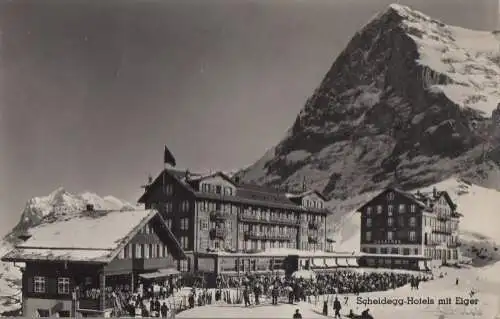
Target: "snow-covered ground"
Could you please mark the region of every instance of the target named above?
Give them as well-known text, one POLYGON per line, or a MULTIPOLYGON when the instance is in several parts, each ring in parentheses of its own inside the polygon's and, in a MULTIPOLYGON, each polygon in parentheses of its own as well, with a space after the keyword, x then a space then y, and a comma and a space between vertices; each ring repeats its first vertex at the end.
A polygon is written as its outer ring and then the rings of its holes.
MULTIPOLYGON (((500 318, 500 282, 492 282, 486 277, 480 275, 482 270, 478 268, 455 269, 443 268, 439 271, 447 274, 442 278, 437 278, 433 281, 421 283, 419 290, 411 290, 409 286, 402 287, 391 291, 362 294, 358 296, 350 295, 343 295, 339 296, 342 306, 341 314, 345 317, 351 308, 355 314, 359 314, 368 307, 372 315, 378 319, 410 319, 419 318, 428 319, 435 318, 458 319, 493 319, 500 318), (457 297, 467 299, 477 299, 477 304, 466 305, 457 303, 457 297), (383 299, 390 300, 393 304, 363 304, 376 300, 383 299), (451 304, 439 304, 439 299, 451 298, 451 304), (430 300, 434 303, 422 304, 417 304, 416 300, 430 300), (471 298, 469 294, 472 288, 476 294, 471 298), (456 278, 459 278, 459 285, 455 283, 456 278), (409 300, 414 299, 413 305, 409 300)), ((177 318, 291 318, 296 309, 300 309, 303 318, 325 318, 322 314, 323 300, 329 300, 329 318, 333 317, 332 308, 333 296, 322 296, 316 301, 299 303, 294 305, 282 304, 276 306, 265 304, 257 306, 245 307, 241 305, 230 305, 224 304, 198 307, 179 313, 177 318)), ((496 270, 500 270, 499 263, 496 270)))

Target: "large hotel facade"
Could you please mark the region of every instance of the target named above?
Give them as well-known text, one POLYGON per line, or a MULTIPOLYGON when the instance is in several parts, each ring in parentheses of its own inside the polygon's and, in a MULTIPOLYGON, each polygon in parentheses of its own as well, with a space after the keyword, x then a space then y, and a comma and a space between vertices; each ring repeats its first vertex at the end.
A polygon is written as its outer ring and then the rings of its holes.
MULTIPOLYGON (((332 251, 331 244, 327 240, 326 218, 328 213, 325 207, 325 198, 317 191, 306 191, 300 194, 290 194, 259 186, 244 184, 232 179, 220 172, 207 175, 199 175, 172 169, 165 169, 156 179, 145 186, 145 191, 139 200, 147 208, 156 208, 164 218, 186 253, 187 259, 180 262, 179 270, 210 273, 229 272, 239 273, 249 271, 284 270, 287 259, 293 252, 323 252, 321 266, 326 267, 324 260, 328 257, 326 251, 332 251), (275 257, 269 253, 264 256, 262 251, 276 251, 275 257)), ((315 262, 311 258, 302 261, 299 253, 296 257, 300 263, 311 265, 315 262)))
POLYGON ((437 265, 458 263, 460 257, 458 232, 460 215, 457 211, 457 206, 452 200, 447 192, 434 190, 429 193, 418 192, 413 194, 392 187, 387 189, 357 210, 361 213, 361 232, 360 247, 362 254, 359 265, 392 268, 408 268, 426 270, 437 265))

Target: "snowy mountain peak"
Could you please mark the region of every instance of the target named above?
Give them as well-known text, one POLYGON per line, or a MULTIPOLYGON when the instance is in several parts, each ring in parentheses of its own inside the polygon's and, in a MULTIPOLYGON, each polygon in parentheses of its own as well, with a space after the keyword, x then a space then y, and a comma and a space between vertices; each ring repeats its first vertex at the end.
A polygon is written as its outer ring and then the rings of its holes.
POLYGON ((406 6, 394 4, 371 20, 353 37, 328 70, 318 87, 307 101, 283 140, 268 151, 253 165, 237 173, 241 181, 272 185, 287 185, 289 189, 300 188, 305 177, 308 187, 320 190, 329 197, 344 198, 382 188, 394 182, 411 189, 435 183, 453 176, 466 177, 479 184, 500 188, 500 112, 496 111, 500 96, 500 54, 498 50, 500 43, 491 32, 470 30, 445 24, 406 6))
POLYGON ((21 231, 37 225, 47 220, 51 220, 64 217, 65 218, 69 217, 74 214, 77 214, 86 209, 86 204, 92 204, 96 210, 120 210, 124 211, 137 209, 136 207, 129 203, 112 196, 101 197, 95 193, 87 191, 80 194, 72 194, 68 192, 61 186, 47 196, 35 197, 28 201, 21 215, 21 218, 18 224, 14 229, 15 232, 21 231))

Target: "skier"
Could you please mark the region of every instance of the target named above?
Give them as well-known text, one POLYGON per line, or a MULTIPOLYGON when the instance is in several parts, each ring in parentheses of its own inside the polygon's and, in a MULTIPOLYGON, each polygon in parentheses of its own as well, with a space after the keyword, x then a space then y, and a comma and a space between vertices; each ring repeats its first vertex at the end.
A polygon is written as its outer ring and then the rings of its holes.
POLYGON ((300 313, 299 309, 296 309, 296 310, 293 316, 293 319, 302 319, 302 315, 300 313))

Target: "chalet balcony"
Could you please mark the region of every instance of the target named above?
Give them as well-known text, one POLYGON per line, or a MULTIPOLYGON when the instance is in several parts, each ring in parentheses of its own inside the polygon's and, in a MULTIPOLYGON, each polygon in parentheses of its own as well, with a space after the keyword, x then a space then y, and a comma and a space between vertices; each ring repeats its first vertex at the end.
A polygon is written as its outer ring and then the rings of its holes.
POLYGON ((223 228, 212 228, 210 231, 210 237, 213 238, 218 238, 222 239, 226 238, 227 234, 227 229, 223 228))
POLYGON ((210 218, 213 220, 225 220, 229 218, 230 218, 230 214, 222 211, 211 211, 210 214, 210 218))

